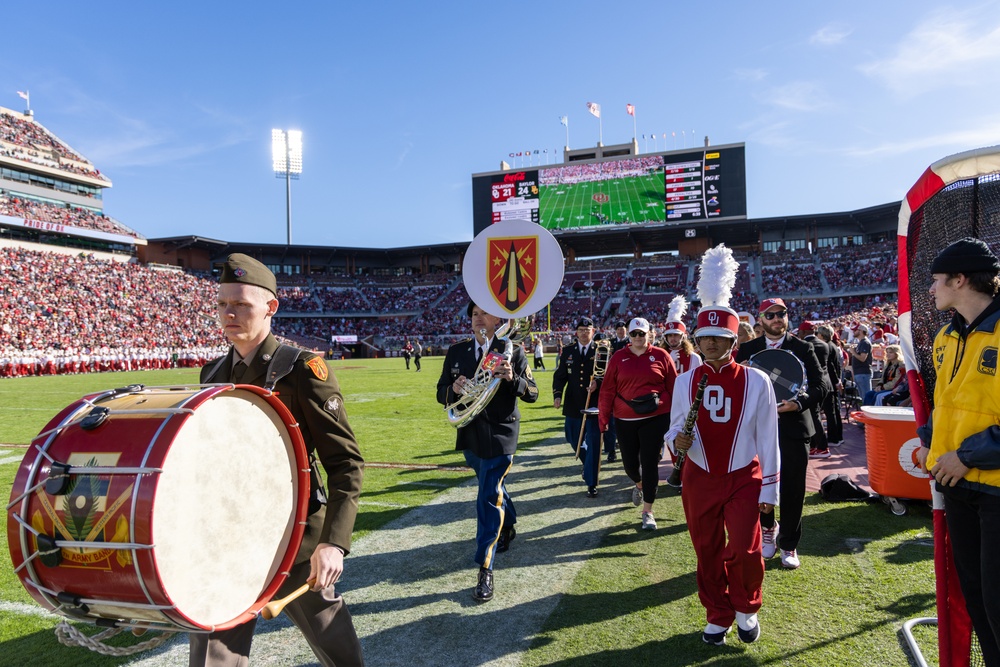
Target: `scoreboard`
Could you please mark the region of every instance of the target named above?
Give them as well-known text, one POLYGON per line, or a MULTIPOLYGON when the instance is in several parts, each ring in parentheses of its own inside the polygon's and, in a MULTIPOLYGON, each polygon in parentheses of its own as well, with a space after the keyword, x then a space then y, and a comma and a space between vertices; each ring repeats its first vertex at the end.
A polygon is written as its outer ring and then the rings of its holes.
POLYGON ((555 233, 592 227, 640 225, 676 225, 746 218, 746 187, 745 144, 739 144, 627 156, 613 159, 574 162, 522 170, 510 170, 472 175, 474 234, 501 220, 522 219, 540 224, 555 233))

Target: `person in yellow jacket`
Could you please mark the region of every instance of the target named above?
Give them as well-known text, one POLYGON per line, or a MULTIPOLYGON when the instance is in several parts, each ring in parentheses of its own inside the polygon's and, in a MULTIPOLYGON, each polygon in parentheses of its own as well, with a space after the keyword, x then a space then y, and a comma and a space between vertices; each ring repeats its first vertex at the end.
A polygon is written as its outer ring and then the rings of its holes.
POLYGON ((931 267, 933 282, 929 290, 939 311, 954 309, 953 321, 938 332, 934 341, 935 386, 932 419, 921 431, 921 439, 930 446, 917 451, 921 467, 934 476, 938 490, 944 495, 946 519, 957 573, 966 604, 987 667, 1000 666, 1000 557, 1000 385, 996 374, 1000 335, 1000 261, 984 242, 971 237, 954 242, 938 254, 931 267))

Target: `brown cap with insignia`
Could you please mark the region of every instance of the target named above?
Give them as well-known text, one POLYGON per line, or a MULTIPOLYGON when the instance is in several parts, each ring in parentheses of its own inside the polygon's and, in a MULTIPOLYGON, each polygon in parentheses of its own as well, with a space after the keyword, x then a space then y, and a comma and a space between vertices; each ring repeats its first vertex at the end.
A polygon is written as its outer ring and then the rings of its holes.
POLYGON ((220 283, 240 283, 262 287, 276 296, 277 292, 276 278, 272 272, 263 264, 247 255, 239 253, 230 254, 223 267, 220 283))

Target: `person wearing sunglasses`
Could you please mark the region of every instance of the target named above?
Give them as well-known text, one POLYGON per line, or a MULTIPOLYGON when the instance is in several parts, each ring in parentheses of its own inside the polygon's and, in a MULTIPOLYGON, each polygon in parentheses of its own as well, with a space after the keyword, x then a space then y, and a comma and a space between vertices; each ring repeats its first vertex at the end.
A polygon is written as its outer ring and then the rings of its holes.
POLYGON ((664 437, 671 421, 669 415, 674 382, 678 374, 673 361, 667 351, 651 344, 651 325, 645 318, 633 318, 628 327, 630 344, 612 355, 600 390, 599 405, 599 429, 606 432, 611 418, 615 419, 619 447, 625 472, 636 485, 632 495, 633 505, 642 505, 641 526, 643 530, 655 530, 657 524, 651 510, 656 497, 659 478, 658 469, 664 437))
POLYGON ((819 362, 812 346, 788 333, 788 309, 781 298, 769 298, 760 303, 758 320, 765 335, 749 341, 739 348, 736 359, 740 363, 746 363, 751 356, 766 349, 781 349, 793 353, 805 367, 807 382, 795 398, 781 401, 777 406, 781 463, 779 488, 781 524, 776 520, 774 512, 761 515, 763 558, 772 558, 780 548, 782 568, 797 569, 801 564, 797 551, 802 534, 802 514, 811 441, 816 429, 811 411, 813 406, 821 403, 825 395, 825 387, 819 362))

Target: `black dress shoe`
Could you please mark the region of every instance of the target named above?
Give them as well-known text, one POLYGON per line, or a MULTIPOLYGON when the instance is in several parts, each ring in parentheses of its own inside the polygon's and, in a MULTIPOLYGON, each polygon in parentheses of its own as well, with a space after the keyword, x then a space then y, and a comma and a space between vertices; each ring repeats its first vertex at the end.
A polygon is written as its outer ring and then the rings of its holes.
POLYGON ((616 461, 617 461, 617 457, 616 453, 612 452, 607 455, 606 462, 608 463, 612 463, 616 461))
POLYGON ((598 495, 598 490, 596 486, 593 486, 588 488, 587 494, 586 494, 588 498, 596 498, 598 495))
POLYGON ((508 527, 502 528, 500 534, 497 544, 496 552, 501 553, 506 552, 509 548, 511 542, 516 538, 516 528, 512 525, 508 527))
POLYGON ((480 568, 478 578, 478 582, 473 594, 474 599, 478 602, 487 602, 492 600, 494 594, 493 577, 493 572, 485 568, 480 568))

